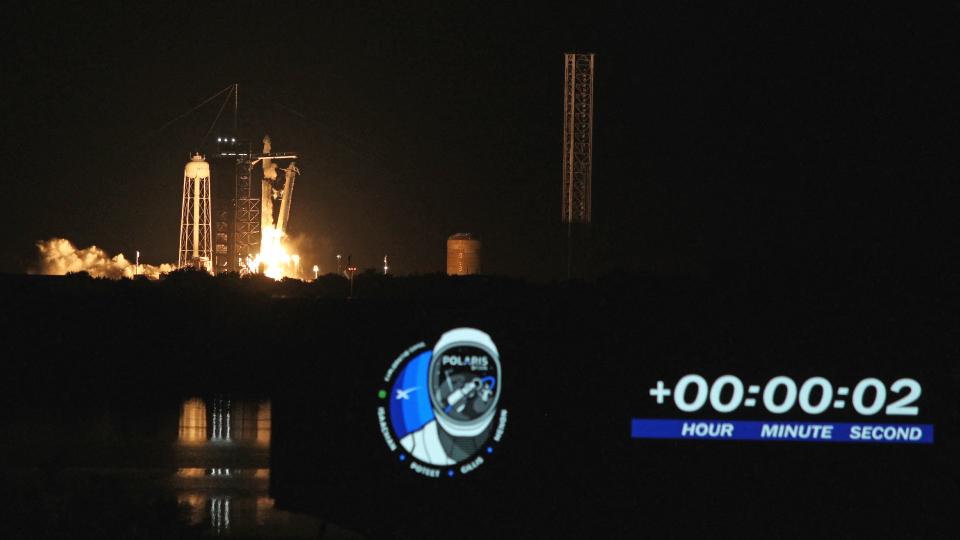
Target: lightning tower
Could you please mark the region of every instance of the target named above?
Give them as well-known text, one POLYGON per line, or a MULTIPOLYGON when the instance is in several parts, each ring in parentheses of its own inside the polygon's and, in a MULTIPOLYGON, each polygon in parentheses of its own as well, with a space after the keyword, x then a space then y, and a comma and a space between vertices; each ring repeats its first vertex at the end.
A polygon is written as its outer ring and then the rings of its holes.
POLYGON ((210 166, 200 154, 194 154, 186 165, 184 175, 178 267, 195 267, 211 272, 213 263, 210 182, 210 166))
POLYGON ((564 84, 563 168, 562 191, 562 222, 569 224, 590 224, 592 215, 591 202, 594 95, 594 54, 567 53, 565 57, 564 84))
POLYGON ((566 224, 567 260, 567 279, 590 268, 588 252, 590 248, 589 231, 592 218, 592 187, 594 99, 594 78, 595 54, 566 53, 564 66, 563 147, 562 196, 562 223, 566 224))

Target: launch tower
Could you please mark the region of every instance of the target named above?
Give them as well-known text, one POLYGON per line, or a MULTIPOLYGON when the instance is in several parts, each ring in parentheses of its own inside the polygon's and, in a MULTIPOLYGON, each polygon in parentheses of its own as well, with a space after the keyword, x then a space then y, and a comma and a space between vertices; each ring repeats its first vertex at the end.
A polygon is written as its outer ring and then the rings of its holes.
POLYGON ((260 244, 261 198, 252 190, 250 161, 251 143, 234 137, 218 137, 214 171, 219 187, 215 188, 217 193, 216 212, 216 242, 217 272, 238 271, 244 258, 259 252, 260 244))
POLYGON ((264 232, 273 239, 285 231, 289 219, 294 183, 299 170, 293 162, 285 168, 278 166, 275 160, 297 159, 297 153, 286 152, 272 153, 269 137, 264 137, 264 152, 258 153, 252 152, 252 142, 231 137, 219 137, 216 158, 222 180, 232 179, 233 190, 229 194, 221 188, 218 200, 217 229, 217 271, 238 271, 246 259, 261 252, 264 247, 264 232), (258 191, 252 178, 256 164, 262 164, 264 175, 258 191), (279 213, 275 218, 274 198, 280 198, 279 213), (278 179, 277 170, 284 172, 283 180, 278 179))

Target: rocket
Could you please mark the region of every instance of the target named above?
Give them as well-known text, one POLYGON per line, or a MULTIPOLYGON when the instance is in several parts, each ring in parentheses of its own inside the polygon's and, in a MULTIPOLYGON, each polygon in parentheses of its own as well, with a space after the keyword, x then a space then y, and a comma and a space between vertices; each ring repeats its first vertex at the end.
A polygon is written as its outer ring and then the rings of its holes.
MULTIPOLYGON (((268 157, 264 157, 262 161, 263 171, 261 202, 261 231, 274 230, 280 235, 284 234, 289 219, 292 196, 295 180, 300 171, 294 161, 286 168, 280 168, 284 173, 284 185, 280 192, 281 204, 276 223, 273 219, 273 199, 278 191, 273 187, 276 183, 278 166, 268 157)), ((263 140, 263 154, 271 153, 272 145, 269 136, 265 136, 263 140)))
MULTIPOLYGON (((263 177, 261 189, 261 235, 265 234, 269 231, 274 229, 273 214, 273 205, 271 194, 273 189, 272 185, 276 178, 276 171, 277 165, 272 162, 272 159, 265 157, 262 159, 263 177)), ((263 138, 263 154, 269 154, 272 148, 270 138, 268 135, 263 138)), ((261 246, 265 242, 261 239, 261 246)))
POLYGON ((287 168, 283 169, 285 177, 280 209, 277 225, 277 229, 283 233, 288 223, 295 179, 299 171, 294 161, 287 168))

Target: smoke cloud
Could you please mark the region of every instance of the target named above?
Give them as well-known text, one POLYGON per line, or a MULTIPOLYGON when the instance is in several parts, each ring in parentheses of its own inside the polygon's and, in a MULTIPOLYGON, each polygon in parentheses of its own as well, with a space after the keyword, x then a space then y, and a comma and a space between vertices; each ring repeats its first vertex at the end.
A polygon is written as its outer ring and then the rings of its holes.
POLYGON ((326 236, 299 234, 285 235, 283 239, 284 244, 291 253, 297 253, 301 260, 301 275, 296 277, 313 279, 312 265, 319 265, 319 274, 336 273, 335 253, 331 242, 326 236))
MULTIPOLYGON (((124 278, 133 278, 137 272, 135 263, 127 260, 122 253, 111 257, 103 250, 95 246, 79 249, 72 244, 69 240, 61 238, 54 238, 36 243, 39 251, 39 273, 46 275, 64 275, 71 272, 86 272, 93 277, 117 279, 124 278)), ((175 264, 162 264, 158 266, 141 264, 139 268, 139 273, 153 279, 159 278, 160 274, 176 270, 175 264)))

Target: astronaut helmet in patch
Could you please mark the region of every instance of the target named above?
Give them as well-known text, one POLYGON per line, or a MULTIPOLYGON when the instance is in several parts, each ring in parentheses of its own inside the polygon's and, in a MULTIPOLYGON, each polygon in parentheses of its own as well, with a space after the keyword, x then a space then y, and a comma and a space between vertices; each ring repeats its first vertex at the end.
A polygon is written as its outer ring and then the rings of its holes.
POLYGON ((501 392, 501 370, 498 351, 491 337, 484 332, 473 328, 457 328, 443 334, 434 347, 429 369, 429 386, 431 403, 437 422, 445 432, 455 437, 476 437, 485 431, 492 424, 501 392))

